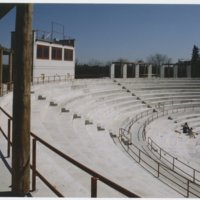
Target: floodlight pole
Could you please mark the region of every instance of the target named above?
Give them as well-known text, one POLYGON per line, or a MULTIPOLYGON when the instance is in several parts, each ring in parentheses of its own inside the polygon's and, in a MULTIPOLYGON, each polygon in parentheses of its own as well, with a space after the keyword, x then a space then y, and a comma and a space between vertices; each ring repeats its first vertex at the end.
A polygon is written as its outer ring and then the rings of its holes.
POLYGON ((32 4, 17 4, 16 7, 15 48, 14 46, 15 54, 13 73, 14 88, 13 93, 13 137, 12 160, 12 193, 16 196, 24 196, 29 193, 30 181, 30 95, 31 77, 32 45, 32 4))

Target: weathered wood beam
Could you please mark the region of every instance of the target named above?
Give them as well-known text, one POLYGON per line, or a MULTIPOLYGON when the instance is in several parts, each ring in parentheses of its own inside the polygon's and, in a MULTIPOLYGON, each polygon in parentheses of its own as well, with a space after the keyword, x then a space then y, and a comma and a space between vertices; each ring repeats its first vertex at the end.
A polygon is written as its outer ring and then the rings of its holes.
POLYGON ((12 191, 15 196, 24 196, 29 193, 30 181, 30 95, 31 77, 32 45, 32 4, 18 4, 16 7, 16 20, 15 43, 15 55, 13 73, 14 88, 13 93, 13 137, 12 160, 12 191))
POLYGON ((3 49, 0 49, 0 96, 2 96, 2 94, 3 88, 2 90, 3 85, 2 82, 4 81, 2 81, 3 67, 3 49))
POLYGON ((12 63, 13 65, 13 55, 12 51, 9 55, 9 81, 8 88, 9 92, 11 89, 13 78, 12 72, 13 70, 12 63))

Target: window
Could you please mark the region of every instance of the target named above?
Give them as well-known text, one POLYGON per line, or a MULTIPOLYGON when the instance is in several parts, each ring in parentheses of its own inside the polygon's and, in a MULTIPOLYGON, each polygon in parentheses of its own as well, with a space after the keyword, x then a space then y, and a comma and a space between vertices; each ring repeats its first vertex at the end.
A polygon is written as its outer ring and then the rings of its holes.
POLYGON ((49 47, 47 46, 41 45, 37 45, 37 59, 49 59, 49 47))
POLYGON ((62 48, 52 47, 52 60, 62 60, 62 48))
POLYGON ((69 49, 64 49, 64 60, 69 61, 73 61, 73 50, 69 49))

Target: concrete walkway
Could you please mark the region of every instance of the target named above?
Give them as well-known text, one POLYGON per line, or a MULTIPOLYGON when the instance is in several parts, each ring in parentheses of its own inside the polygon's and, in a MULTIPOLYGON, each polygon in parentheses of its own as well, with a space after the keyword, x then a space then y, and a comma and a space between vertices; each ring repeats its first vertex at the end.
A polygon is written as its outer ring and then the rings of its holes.
POLYGON ((11 184, 11 172, 10 166, 9 162, 10 164, 10 160, 9 158, 5 158, 5 157, 1 151, 0 149, 0 197, 9 196, 11 196, 11 186, 10 188, 11 184))

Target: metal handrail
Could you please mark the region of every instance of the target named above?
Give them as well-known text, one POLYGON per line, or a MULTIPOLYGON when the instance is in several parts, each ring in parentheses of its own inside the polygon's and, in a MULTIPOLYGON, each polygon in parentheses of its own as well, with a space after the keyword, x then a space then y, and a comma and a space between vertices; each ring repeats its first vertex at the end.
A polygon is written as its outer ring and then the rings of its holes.
POLYGON ((200 174, 200 171, 192 167, 175 157, 174 157, 169 153, 160 147, 149 137, 148 138, 148 147, 156 157, 160 159, 160 160, 164 160, 165 162, 169 163, 172 169, 172 170, 176 170, 176 169, 183 173, 190 178, 191 178, 192 181, 198 183, 199 185, 200 181, 200 178, 199 180, 196 176, 197 173, 200 174), (182 165, 191 170, 192 175, 187 172, 179 167, 177 167, 178 163, 182 164, 182 165), (168 155, 172 160, 173 161, 168 160, 167 157, 168 155), (159 149, 155 149, 154 145, 158 148, 159 149), (165 157, 164 155, 165 153, 165 157))
MULTIPOLYGON (((62 197, 64 196, 38 171, 36 165, 37 153, 37 142, 43 145, 55 153, 60 157, 69 162, 83 171, 90 175, 91 175, 91 197, 96 197, 97 195, 97 180, 102 182, 108 186, 114 189, 124 195, 128 197, 141 197, 119 185, 105 177, 89 168, 60 151, 31 132, 30 134, 32 138, 32 162, 31 166, 32 172, 32 190, 33 192, 36 188, 36 176, 37 176, 54 192, 57 196, 62 197)), ((4 109, 0 107, 0 109, 8 118, 9 123, 8 126, 8 130, 7 137, 5 132, 1 129, 0 130, 0 131, 4 136, 8 142, 8 144, 7 148, 9 152, 12 145, 12 143, 10 140, 10 132, 11 134, 10 122, 12 118, 4 109)), ((10 155, 7 156, 10 157, 10 155)))
MULTIPOLYGON (((146 134, 145 129, 148 124, 155 119, 157 119, 157 118, 165 115, 171 113, 182 111, 186 111, 186 109, 191 109, 192 107, 193 111, 196 107, 199 108, 198 106, 195 106, 191 107, 184 107, 168 110, 163 110, 163 112, 158 112, 154 114, 151 113, 151 116, 144 122, 143 127, 142 133, 144 141, 146 138, 146 134)), ((174 164, 176 164, 175 161, 179 160, 175 158, 173 158, 173 163, 170 163, 173 165, 172 169, 175 173, 175 168, 186 175, 190 177, 191 181, 194 183, 198 181, 200 181, 195 177, 196 173, 199 173, 199 171, 193 168, 186 164, 181 161, 179 162, 186 166, 192 169, 193 175, 193 176, 189 174, 174 164)), ((131 126, 137 121, 142 118, 143 115, 142 114, 145 113, 148 115, 148 113, 146 111, 141 114, 140 114, 139 114, 132 119, 129 123, 129 128, 128 130, 124 129, 120 129, 120 131, 127 132, 127 134, 126 135, 130 134, 130 138, 127 137, 125 138, 129 140, 128 144, 135 145, 132 142, 132 133, 130 131, 131 126)), ((128 150, 130 150, 131 151, 129 147, 128 150)), ((152 150, 153 148, 149 149, 152 150)), ((167 151, 162 150, 165 152, 167 151)), ((161 151, 160 149, 159 153, 161 151)), ((139 153, 141 153, 140 150, 139 153)), ((148 146, 149 148, 149 143, 148 146)), ((187 180, 189 180, 188 178, 187 180)), ((197 182, 196 184, 198 184, 197 182)))
POLYGON ((69 74, 70 75, 62 75, 46 76, 45 75, 38 77, 33 77, 32 81, 32 85, 37 84, 42 84, 46 83, 57 82, 71 80, 75 77, 73 76, 69 74))
MULTIPOLYGON (((166 162, 171 163, 173 171, 176 168, 181 171, 185 174, 192 178, 192 179, 195 183, 196 181, 200 182, 200 179, 198 179, 195 177, 196 173, 199 173, 200 175, 200 171, 193 168, 187 164, 177 158, 173 157, 173 156, 163 149, 158 145, 149 137, 148 136, 147 145, 154 155, 156 152, 160 152, 157 154, 159 155, 159 159, 162 160, 162 158, 166 160, 168 161, 166 162), (193 175, 188 174, 187 172, 181 169, 175 165, 175 162, 178 162, 182 164, 186 167, 192 170, 193 175), (172 162, 166 159, 166 156, 162 156, 162 152, 166 152, 164 153, 168 155, 168 156, 172 158, 172 162), (158 148, 158 149, 153 148, 153 144, 158 148), (153 150, 155 151, 152 151, 153 150)), ((145 129, 148 124, 159 117, 159 115, 155 116, 155 119, 153 115, 151 117, 146 120, 144 124, 143 135, 145 134, 145 129)), ((166 114, 169 114, 167 111, 166 114)), ((164 114, 165 116, 165 113, 164 114)))
POLYGON ((158 178, 163 182, 179 193, 186 197, 190 197, 190 195, 192 195, 196 197, 200 197, 200 191, 199 193, 200 185, 190 180, 178 173, 169 168, 156 160, 150 157, 149 155, 139 148, 136 145, 129 141, 129 138, 126 136, 129 132, 125 129, 121 128, 120 131, 119 136, 118 138, 120 143, 126 152, 137 162, 144 168, 153 175, 158 178), (172 183, 179 187, 179 190, 173 187, 170 183, 166 183, 163 179, 162 177, 163 177, 172 183), (145 158, 149 160, 147 161, 141 157, 145 155, 145 158), (147 168, 150 167, 153 171, 153 172, 147 168), (177 183, 176 180, 180 182, 181 183, 177 183), (160 171, 164 169, 164 172, 160 171), (183 189, 185 193, 182 192, 183 189), (168 173, 168 176, 165 174, 168 173), (197 188, 199 189, 197 191, 196 187, 197 188), (178 177, 175 179, 173 178, 178 177), (133 150, 136 149, 136 151, 133 150), (150 163, 153 162, 153 164, 150 163))
MULTIPOLYGON (((51 83, 65 81, 65 82, 69 80, 70 81, 74 79, 74 76, 69 74, 65 75, 61 75, 47 76, 33 77, 32 80, 32 85, 39 84, 51 83)), ((10 82, 3 83, 1 88, 0 89, 2 96, 5 94, 8 94, 8 92, 13 91, 13 85, 14 85, 12 81, 10 82)))

